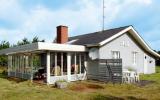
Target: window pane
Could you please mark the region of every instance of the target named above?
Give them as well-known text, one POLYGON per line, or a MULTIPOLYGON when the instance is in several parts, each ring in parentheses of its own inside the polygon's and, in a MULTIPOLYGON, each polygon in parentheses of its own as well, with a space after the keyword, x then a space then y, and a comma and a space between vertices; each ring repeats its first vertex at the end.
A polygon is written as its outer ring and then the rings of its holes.
POLYGON ((137 62, 137 58, 136 60, 137 56, 137 52, 133 52, 133 64, 136 64, 137 62))
POLYGON ((71 74, 74 74, 75 70, 75 53, 72 53, 71 56, 71 74))
POLYGON ((61 53, 57 53, 57 67, 56 65, 57 71, 57 76, 60 76, 61 74, 61 53))
MULTIPOLYGON (((36 71, 40 66, 41 68, 40 56, 41 55, 35 55, 33 58, 33 66, 36 71)), ((22 63, 21 65, 23 65, 22 63)))
POLYGON ((85 55, 83 53, 81 56, 81 73, 84 73, 85 69, 85 63, 84 65, 85 59, 85 55))
POLYGON ((60 52, 56 53, 51 53, 51 64, 50 62, 51 66, 51 75, 61 76, 62 75, 67 75, 67 57, 66 53, 63 53, 60 52))
POLYGON ((80 72, 80 60, 79 62, 80 58, 79 60, 80 55, 78 54, 76 54, 76 67, 75 65, 76 70, 75 68, 76 74, 79 74, 80 72))
POLYGON ((50 71, 52 72, 50 72, 51 76, 54 75, 55 75, 55 53, 51 53, 50 65, 51 69, 50 71))
POLYGON ((67 75, 67 53, 63 53, 63 75, 67 75))
POLYGON ((115 59, 120 59, 120 52, 118 51, 112 51, 112 58, 115 59))

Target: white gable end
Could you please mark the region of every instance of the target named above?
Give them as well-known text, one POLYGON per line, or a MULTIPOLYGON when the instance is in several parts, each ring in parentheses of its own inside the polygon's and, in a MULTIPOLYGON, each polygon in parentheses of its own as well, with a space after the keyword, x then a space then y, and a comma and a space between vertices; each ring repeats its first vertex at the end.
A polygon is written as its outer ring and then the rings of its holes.
POLYGON ((136 31, 131 25, 130 27, 129 27, 125 29, 113 36, 99 43, 100 46, 102 46, 107 43, 120 36, 126 33, 127 32, 129 32, 136 40, 145 50, 153 55, 158 58, 160 58, 160 55, 151 49, 148 45, 136 31))

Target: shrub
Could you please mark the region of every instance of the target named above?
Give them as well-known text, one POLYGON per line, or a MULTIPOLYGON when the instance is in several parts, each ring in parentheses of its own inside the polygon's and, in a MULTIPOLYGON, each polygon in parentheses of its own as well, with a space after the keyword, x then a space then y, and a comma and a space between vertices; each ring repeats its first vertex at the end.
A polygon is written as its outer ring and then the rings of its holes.
POLYGON ((135 71, 137 70, 132 67, 128 67, 128 69, 127 67, 128 71, 135 71))

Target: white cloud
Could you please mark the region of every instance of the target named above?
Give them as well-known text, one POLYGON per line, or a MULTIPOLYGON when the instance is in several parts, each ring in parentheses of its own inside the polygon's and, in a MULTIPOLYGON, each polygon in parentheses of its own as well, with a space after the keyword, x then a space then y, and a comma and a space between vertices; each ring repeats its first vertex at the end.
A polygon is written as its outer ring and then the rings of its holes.
POLYGON ((2 28, 0 28, 0 37, 1 35, 0 40, 4 40, 9 41, 13 43, 16 41, 17 41, 25 37, 25 34, 24 34, 18 30, 10 30, 2 28))
POLYGON ((25 20, 26 16, 27 16, 25 12, 23 10, 21 6, 18 1, 19 0, 0 0, 0 19, 2 20, 6 20, 11 22, 12 23, 16 23, 16 24, 24 20, 25 20))
POLYGON ((143 4, 150 5, 152 2, 152 0, 135 0, 138 1, 140 3, 145 3, 143 4))
MULTIPOLYGON (((0 36, 1 34, 0 40, 6 39, 15 42, 23 37, 27 37, 31 38, 35 35, 39 36, 41 38, 51 42, 53 39, 55 35, 56 31, 56 26, 61 24, 68 25, 70 30, 71 35, 76 35, 80 33, 84 33, 96 31, 101 30, 102 22, 102 2, 99 0, 77 0, 75 3, 73 8, 72 8, 73 4, 69 5, 70 7, 66 7, 66 6, 60 9, 49 9, 45 6, 37 4, 36 3, 34 7, 27 10, 23 10, 23 5, 17 0, 0 0, 0 19, 3 19, 11 21, 10 22, 15 24, 16 28, 14 29, 0 29, 0 36), (79 8, 77 9, 73 9, 75 7, 79 8), (13 37, 8 37, 11 36, 13 37)), ((106 8, 105 11, 106 18, 105 22, 107 26, 112 23, 113 23, 121 17, 126 18, 126 19, 130 17, 135 16, 134 12, 136 12, 143 6, 148 6, 152 4, 152 0, 106 0, 105 3, 106 8)))
POLYGON ((136 12, 139 11, 142 7, 146 6, 150 6, 152 4, 152 0, 108 0, 108 1, 106 0, 105 4, 106 8, 105 10, 107 11, 105 12, 106 18, 106 22, 109 24, 121 18, 126 19, 132 18, 138 16, 134 13, 138 13, 136 12))

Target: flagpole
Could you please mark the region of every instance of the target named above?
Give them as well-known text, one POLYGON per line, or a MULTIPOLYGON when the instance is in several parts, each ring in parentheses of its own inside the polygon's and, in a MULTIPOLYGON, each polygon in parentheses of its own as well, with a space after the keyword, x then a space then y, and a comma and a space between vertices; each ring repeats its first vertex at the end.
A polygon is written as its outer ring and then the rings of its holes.
POLYGON ((102 20, 102 31, 104 31, 105 27, 105 1, 103 0, 103 10, 102 15, 103 13, 102 20))

